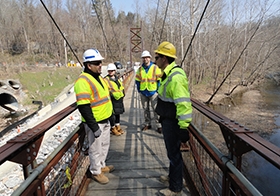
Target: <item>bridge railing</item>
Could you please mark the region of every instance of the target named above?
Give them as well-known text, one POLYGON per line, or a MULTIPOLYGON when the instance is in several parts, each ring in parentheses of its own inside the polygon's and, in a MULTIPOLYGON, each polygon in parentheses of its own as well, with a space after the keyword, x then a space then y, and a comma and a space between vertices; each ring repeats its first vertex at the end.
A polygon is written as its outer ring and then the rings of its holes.
MULTIPOLYGON (((242 155, 250 151, 254 151, 277 168, 280 169, 280 149, 257 135, 243 126, 217 113, 205 105, 193 99, 192 103, 197 113, 201 114, 208 118, 210 123, 217 124, 213 131, 222 133, 224 144, 225 142, 226 151, 219 149, 207 139, 198 123, 194 122, 189 128, 191 135, 189 152, 183 152, 184 163, 184 176, 190 191, 194 195, 261 195, 258 191, 243 174, 241 170, 242 162, 242 155)), ((74 126, 67 136, 43 162, 38 165, 36 158, 45 133, 64 119, 69 119, 77 109, 75 102, 36 126, 7 142, 4 146, 0 147, 0 165, 7 161, 12 161, 22 165, 25 181, 14 191, 13 195, 79 195, 81 191, 81 185, 86 181, 86 171, 90 162, 82 150, 84 135, 83 127, 79 123, 74 126)), ((133 71, 125 73, 122 77, 127 89, 133 71)))
MULTIPOLYGON (((88 156, 85 156, 82 149, 84 142, 85 133, 79 121, 71 122, 75 120, 73 117, 77 111, 76 103, 73 103, 32 128, 25 131, 19 134, 4 145, 0 147, 0 167, 8 161, 11 161, 22 165, 23 171, 24 181, 11 195, 48 195, 52 196, 57 195, 79 195, 86 178, 86 171, 89 165, 89 161, 88 156), (55 137, 62 137, 62 135, 68 135, 58 139, 61 143, 58 145, 51 141, 48 147, 55 149, 40 163, 38 163, 38 156, 40 148, 46 132, 56 127, 57 127, 59 134, 54 133, 55 137), (63 123, 71 126, 62 131, 60 125, 63 123), (63 122, 66 118, 68 122, 63 122)), ((127 89, 133 74, 133 70, 129 70, 122 73, 121 78, 126 89, 127 89)))
POLYGON ((238 123, 216 112, 207 106, 193 99, 192 100, 192 104, 195 109, 194 114, 202 115, 207 118, 202 121, 206 124, 201 126, 201 122, 193 122, 189 129, 191 136, 189 143, 191 151, 183 153, 184 161, 185 162, 184 175, 192 195, 262 195, 243 174, 242 169, 242 155, 250 151, 254 151, 277 168, 280 169, 280 148, 272 144, 238 123), (215 141, 221 142, 213 144, 202 132, 208 132, 208 137, 215 137, 215 141), (219 137, 219 132, 223 140, 219 137))

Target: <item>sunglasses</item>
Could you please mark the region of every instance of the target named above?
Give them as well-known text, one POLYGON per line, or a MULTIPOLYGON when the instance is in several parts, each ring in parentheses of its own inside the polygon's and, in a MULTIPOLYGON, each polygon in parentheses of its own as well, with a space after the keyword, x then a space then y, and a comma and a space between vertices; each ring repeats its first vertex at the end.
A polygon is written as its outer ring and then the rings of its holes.
POLYGON ((155 58, 156 62, 159 58, 162 58, 160 56, 156 56, 155 58))
POLYGON ((102 62, 102 61, 93 61, 89 63, 92 65, 98 66, 103 63, 102 62))

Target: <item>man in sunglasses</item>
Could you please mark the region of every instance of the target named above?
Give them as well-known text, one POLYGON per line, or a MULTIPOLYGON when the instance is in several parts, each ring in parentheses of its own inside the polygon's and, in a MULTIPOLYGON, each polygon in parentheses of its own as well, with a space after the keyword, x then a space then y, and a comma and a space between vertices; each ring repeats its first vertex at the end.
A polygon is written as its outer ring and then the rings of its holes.
POLYGON ((150 106, 152 107, 153 113, 153 118, 156 124, 156 129, 158 133, 161 133, 161 126, 159 122, 158 121, 158 116, 155 112, 155 109, 157 101, 157 90, 159 85, 159 81, 161 76, 161 70, 152 62, 151 61, 151 56, 149 51, 145 50, 144 52, 143 50, 141 57, 143 62, 142 64, 136 72, 135 82, 137 87, 138 93, 139 91, 142 106, 144 110, 144 118, 145 122, 141 125, 141 130, 144 131, 150 129, 151 129, 151 124, 152 120, 150 110, 150 106))
POLYGON ((113 171, 115 168, 111 165, 107 167, 105 161, 108 153, 110 142, 110 128, 109 118, 111 117, 113 109, 111 100, 109 90, 106 83, 100 74, 101 74, 102 60, 104 59, 101 55, 97 49, 89 49, 84 52, 83 59, 84 70, 76 81, 74 86, 74 90, 76 94, 77 104, 82 117, 82 121, 84 125, 87 137, 89 143, 89 147, 88 151, 90 162, 89 172, 90 177, 101 184, 105 184, 109 182, 109 179, 103 174, 113 171))
POLYGON ((155 62, 163 72, 163 73, 158 91, 158 100, 156 110, 160 117, 160 121, 162 125, 162 132, 170 163, 168 176, 161 176, 159 181, 169 181, 169 188, 161 190, 159 192, 163 195, 175 196, 181 195, 183 184, 183 178, 182 174, 183 170, 183 162, 180 149, 181 143, 186 143, 189 139, 189 134, 187 129, 192 119, 192 109, 188 84, 188 80, 186 74, 183 69, 175 64, 176 54, 176 49, 172 43, 164 41, 158 47, 155 51, 155 62))

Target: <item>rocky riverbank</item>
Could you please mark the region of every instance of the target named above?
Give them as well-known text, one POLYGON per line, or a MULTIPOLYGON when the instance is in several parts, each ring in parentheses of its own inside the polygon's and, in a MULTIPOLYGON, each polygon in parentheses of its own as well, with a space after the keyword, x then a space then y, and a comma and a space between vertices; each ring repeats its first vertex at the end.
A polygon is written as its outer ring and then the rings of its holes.
MULTIPOLYGON (((212 101, 210 107, 213 108, 218 105, 228 109, 223 109, 223 112, 215 109, 217 111, 227 117, 238 122, 253 131, 254 131, 263 137, 270 135, 276 127, 275 121, 276 111, 267 109, 267 104, 263 98, 260 91, 257 86, 252 88, 242 87, 238 87, 234 93, 234 94, 230 96, 226 96, 222 91, 217 94, 212 101)), ((211 94, 205 91, 199 92, 194 92, 192 97, 202 102, 206 102, 210 98, 211 94)))

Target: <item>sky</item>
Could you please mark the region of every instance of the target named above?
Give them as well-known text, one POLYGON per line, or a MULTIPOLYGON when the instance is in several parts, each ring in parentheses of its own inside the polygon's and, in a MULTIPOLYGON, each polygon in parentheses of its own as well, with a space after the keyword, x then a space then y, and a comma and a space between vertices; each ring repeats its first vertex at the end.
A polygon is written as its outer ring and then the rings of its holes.
MULTIPOLYGON (((129 11, 134 13, 136 8, 135 4, 134 6, 135 2, 134 0, 110 0, 113 8, 115 10, 115 14, 118 14, 119 11, 123 11, 127 14, 129 11)), ((140 2, 138 3, 145 2, 145 0, 137 0, 140 2)))

